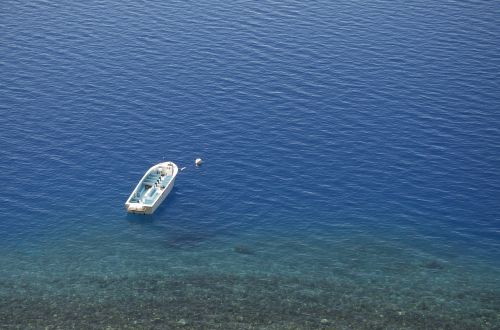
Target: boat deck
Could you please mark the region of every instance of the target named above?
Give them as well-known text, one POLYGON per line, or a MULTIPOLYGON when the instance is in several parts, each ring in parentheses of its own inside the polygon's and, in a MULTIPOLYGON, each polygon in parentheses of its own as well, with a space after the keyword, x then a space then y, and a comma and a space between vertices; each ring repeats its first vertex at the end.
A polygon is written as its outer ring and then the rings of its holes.
POLYGON ((163 190, 169 183, 174 176, 168 175, 163 176, 155 172, 156 173, 151 173, 143 180, 137 193, 130 201, 130 202, 134 203, 153 204, 157 198, 163 190))

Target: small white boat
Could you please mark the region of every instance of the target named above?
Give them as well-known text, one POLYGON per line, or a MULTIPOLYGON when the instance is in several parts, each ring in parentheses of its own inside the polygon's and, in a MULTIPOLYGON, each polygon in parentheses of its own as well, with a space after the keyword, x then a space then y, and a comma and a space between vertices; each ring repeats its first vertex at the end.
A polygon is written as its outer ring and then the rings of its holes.
POLYGON ((131 213, 148 214, 152 214, 164 200, 173 188, 176 176, 178 172, 178 168, 176 164, 172 162, 164 162, 153 166, 146 172, 138 184, 125 203, 126 210, 131 213))

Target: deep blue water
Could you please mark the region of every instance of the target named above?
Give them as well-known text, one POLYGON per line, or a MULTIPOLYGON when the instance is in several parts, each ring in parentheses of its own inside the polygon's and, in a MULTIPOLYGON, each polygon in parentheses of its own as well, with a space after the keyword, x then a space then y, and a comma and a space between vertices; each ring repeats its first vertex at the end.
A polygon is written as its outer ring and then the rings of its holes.
POLYGON ((500 328, 500 28, 497 3, 490 1, 225 1, 5 1, 0 4, 0 328, 83 328, 87 327, 264 329, 369 328, 500 328), (127 216, 123 204, 142 174, 153 164, 170 159, 186 169, 179 174, 173 192, 152 217, 127 216), (197 156, 206 161, 199 169, 193 165, 197 156))

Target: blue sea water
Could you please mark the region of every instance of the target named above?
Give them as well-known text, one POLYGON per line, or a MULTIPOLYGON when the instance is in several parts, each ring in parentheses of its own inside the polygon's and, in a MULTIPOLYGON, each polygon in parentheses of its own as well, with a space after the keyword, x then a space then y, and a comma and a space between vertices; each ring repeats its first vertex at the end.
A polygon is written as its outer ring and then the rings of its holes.
POLYGON ((0 7, 0 328, 289 329, 499 329, 500 323, 500 31, 498 4, 493 1, 242 1, 145 1, 3 0, 0 7), (186 169, 179 174, 173 192, 153 216, 126 215, 123 204, 142 174, 153 164, 170 159, 186 169), (193 163, 198 156, 206 161, 199 169, 193 163))

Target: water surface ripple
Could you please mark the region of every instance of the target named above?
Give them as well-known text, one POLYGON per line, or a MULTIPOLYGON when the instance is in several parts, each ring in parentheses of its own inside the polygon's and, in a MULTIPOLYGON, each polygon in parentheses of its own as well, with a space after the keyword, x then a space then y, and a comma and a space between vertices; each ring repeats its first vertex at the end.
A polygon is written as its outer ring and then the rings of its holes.
POLYGON ((0 328, 68 328, 335 329, 500 329, 500 150, 500 29, 497 6, 489 1, 284 1, 144 1, 4 0, 0 5, 0 213, 0 328), (123 203, 146 168, 165 158, 184 168, 170 197, 152 217, 134 217, 124 213, 123 203), (205 158, 203 167, 193 167, 195 157, 205 158))

